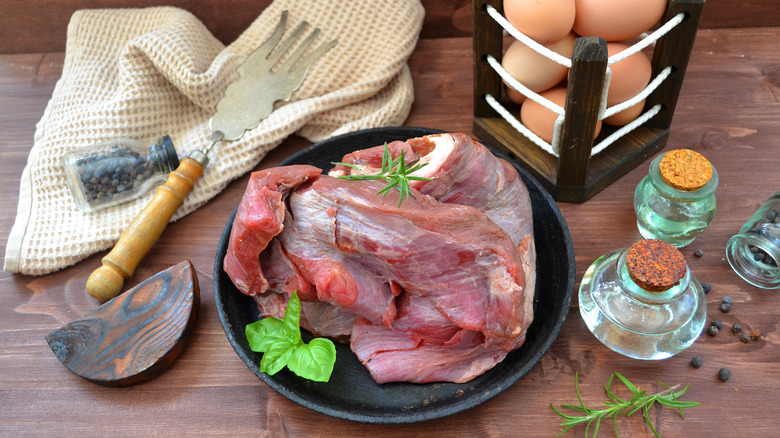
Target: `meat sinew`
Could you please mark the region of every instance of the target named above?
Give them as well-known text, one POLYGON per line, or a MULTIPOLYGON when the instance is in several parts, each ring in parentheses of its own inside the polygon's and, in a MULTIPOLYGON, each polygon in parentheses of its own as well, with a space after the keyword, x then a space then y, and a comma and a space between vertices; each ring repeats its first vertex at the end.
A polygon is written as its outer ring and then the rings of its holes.
MULTIPOLYGON (((253 173, 236 216, 224 268, 240 291, 255 296, 263 315, 280 316, 292 291, 297 289, 303 302, 302 325, 316 334, 342 339, 349 337, 352 349, 377 382, 407 381, 421 383, 439 381, 465 382, 487 371, 523 342, 531 321, 535 264, 529 195, 514 169, 466 136, 454 134, 393 143, 391 149, 395 155, 404 149, 406 158, 430 160, 426 175, 434 180, 412 189, 413 197, 398 205, 398 193, 393 191, 384 197, 376 193, 386 185, 380 181, 348 181, 325 175, 310 166, 281 167, 253 173), (520 215, 502 226, 492 219, 491 212, 500 219, 509 214, 520 215), (467 167, 447 163, 459 160, 472 161, 467 167), (504 199, 504 189, 516 197, 512 203, 504 199), (476 196, 467 193, 473 188, 482 192, 476 196)), ((375 163, 376 148, 351 153, 345 160, 364 163, 365 174, 375 163)))

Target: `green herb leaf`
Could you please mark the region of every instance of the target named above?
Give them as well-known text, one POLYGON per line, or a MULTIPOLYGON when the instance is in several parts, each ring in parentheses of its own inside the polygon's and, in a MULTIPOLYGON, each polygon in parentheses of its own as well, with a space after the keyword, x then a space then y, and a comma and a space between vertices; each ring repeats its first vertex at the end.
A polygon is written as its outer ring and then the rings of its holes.
POLYGON ((259 352, 265 352, 271 344, 277 341, 286 339, 284 337, 277 335, 282 333, 281 329, 283 325, 282 321, 277 318, 266 318, 247 325, 245 328, 245 332, 252 351, 259 352))
POLYGON ((301 377, 316 381, 327 382, 331 376, 335 362, 336 354, 335 346, 331 340, 323 338, 314 338, 307 344, 303 342, 300 330, 300 319, 301 303, 295 290, 289 299, 283 320, 278 318, 268 317, 247 325, 244 330, 250 347, 253 351, 264 353, 260 365, 260 371, 272 375, 278 372, 286 366, 293 372, 301 377))
POLYGON ((328 380, 332 372, 335 361, 336 352, 334 343, 329 339, 321 338, 315 338, 308 345, 304 344, 297 348, 288 361, 287 365, 290 370, 301 377, 311 380, 324 382, 328 380))
POLYGON ((559 424, 565 427, 559 434, 559 436, 572 428, 575 424, 586 423, 585 432, 585 437, 596 437, 603 418, 612 418, 615 435, 618 436, 616 421, 617 415, 628 416, 638 411, 642 411, 642 416, 655 436, 660 437, 649 417, 649 410, 657 401, 660 405, 678 409, 682 418, 684 418, 682 409, 698 406, 697 402, 680 401, 676 399, 687 391, 688 386, 677 392, 678 385, 670 387, 658 382, 665 390, 649 396, 645 390, 641 390, 619 373, 612 374, 605 388, 609 401, 603 402, 605 409, 593 409, 585 407, 579 390, 578 373, 575 373, 575 392, 580 405, 561 405, 561 408, 569 409, 585 415, 568 415, 561 412, 551 403, 550 405, 554 412, 565 420, 559 424), (627 387, 634 395, 630 400, 626 401, 615 395, 612 390, 612 384, 615 377, 627 387))
MULTIPOLYGON (((399 201, 398 206, 400 207, 403 200, 412 196, 408 185, 409 181, 430 181, 431 178, 410 175, 429 163, 419 163, 408 169, 405 159, 404 151, 402 150, 399 157, 393 160, 387 144, 385 142, 382 157, 382 165, 380 173, 372 175, 358 174, 340 176, 337 178, 348 180, 374 180, 383 179, 388 185, 377 192, 383 196, 387 194, 393 187, 399 191, 399 201)), ((333 162, 332 165, 341 165, 360 170, 359 167, 352 164, 340 162, 333 162)))
POLYGON ((296 348, 294 344, 286 340, 279 340, 274 342, 268 347, 261 360, 260 370, 270 375, 273 375, 285 367, 296 348))
POLYGON ((285 335, 289 336, 290 342, 296 345, 302 344, 302 340, 300 330, 300 320, 301 304, 296 290, 290 297, 287 304, 283 321, 283 331, 285 335))

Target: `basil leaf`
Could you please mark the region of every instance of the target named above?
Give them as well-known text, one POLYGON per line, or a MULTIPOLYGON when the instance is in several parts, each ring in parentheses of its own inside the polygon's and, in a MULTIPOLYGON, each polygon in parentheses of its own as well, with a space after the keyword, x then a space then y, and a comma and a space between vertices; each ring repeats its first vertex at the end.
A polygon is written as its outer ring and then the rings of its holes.
POLYGON ((283 319, 268 317, 245 326, 245 333, 251 349, 256 352, 264 353, 260 365, 260 371, 272 375, 286 366, 298 376, 316 381, 328 382, 334 366, 336 353, 335 346, 331 340, 324 338, 315 338, 308 345, 303 342, 300 330, 300 321, 301 303, 295 290, 289 299, 283 319))
POLYGON ((314 381, 327 382, 331 376, 335 362, 336 353, 335 346, 330 339, 322 338, 315 338, 310 341, 308 345, 304 344, 298 346, 289 359, 287 365, 289 369, 299 376, 314 381))
POLYGON ((272 375, 276 373, 286 366, 295 349, 295 345, 286 340, 278 340, 270 345, 267 350, 263 355, 260 366, 260 371, 272 375))
POLYGON ((268 317, 245 326, 245 333, 251 349, 255 352, 265 352, 271 344, 279 340, 287 339, 281 336, 282 320, 272 317, 268 317))
POLYGON ((283 321, 283 329, 286 336, 290 336, 290 341, 297 345, 303 342, 301 337, 300 328, 300 319, 301 305, 300 300, 297 295, 297 289, 290 297, 287 304, 283 321))

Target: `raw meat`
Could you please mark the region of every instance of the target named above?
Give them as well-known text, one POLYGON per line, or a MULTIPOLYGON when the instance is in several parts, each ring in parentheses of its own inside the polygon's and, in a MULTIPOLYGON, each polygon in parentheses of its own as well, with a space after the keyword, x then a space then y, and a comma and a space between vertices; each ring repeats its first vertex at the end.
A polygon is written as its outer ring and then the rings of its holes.
POLYGON ((269 285, 260 268, 259 255, 268 245, 272 238, 281 232, 285 209, 283 203, 283 198, 287 191, 310 178, 315 177, 321 173, 321 169, 311 166, 300 165, 286 168, 275 168, 253 173, 237 211, 231 231, 231 236, 224 262, 224 268, 237 288, 243 293, 252 296, 265 292, 269 285))
MULTIPOLYGON (((455 134, 390 143, 391 153, 398 155, 402 149, 408 160, 429 160, 427 175, 435 179, 418 187, 435 195, 439 200, 413 189, 413 197, 398 205, 398 192, 392 191, 385 197, 376 194, 386 184, 381 181, 347 181, 321 174, 310 166, 290 166, 253 173, 235 220, 224 268, 242 292, 255 296, 263 314, 278 317, 284 312, 288 295, 297 289, 303 302, 302 325, 316 334, 342 339, 350 337, 351 348, 378 382, 407 381, 420 383, 438 381, 465 382, 487 371, 523 342, 531 321, 535 264, 529 195, 514 169, 466 136, 455 134), (508 190, 516 197, 512 203, 501 191, 508 190), (475 196, 468 193, 469 187, 482 193, 475 196), (468 166, 457 165, 458 160, 470 162, 468 166), (512 214, 520 215, 513 221, 506 219, 512 214), (490 157, 482 157, 481 147, 490 157)), ((366 174, 372 166, 381 167, 381 147, 348 154, 344 162, 361 163, 366 174)))
MULTIPOLYGON (((533 235, 532 213, 529 194, 517 172, 509 163, 495 156, 485 147, 464 133, 438 134, 412 139, 405 142, 397 141, 387 144, 393 159, 397 158, 403 149, 406 162, 429 163, 412 175, 432 178, 432 181, 411 181, 410 186, 442 202, 469 205, 479 209, 511 236, 517 246, 524 237, 533 235)), ((384 145, 356 151, 343 157, 342 162, 359 166, 362 174, 378 174, 381 168, 384 145)), ((351 167, 338 165, 328 173, 332 176, 347 175, 359 172, 351 167)))

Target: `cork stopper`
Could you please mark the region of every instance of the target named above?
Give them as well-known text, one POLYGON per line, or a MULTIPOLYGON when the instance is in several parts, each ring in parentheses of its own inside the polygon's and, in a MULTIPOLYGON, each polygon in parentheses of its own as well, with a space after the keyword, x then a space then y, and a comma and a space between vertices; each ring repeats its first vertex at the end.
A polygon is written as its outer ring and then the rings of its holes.
POLYGON ((659 168, 661 177, 666 184, 678 190, 685 191, 694 191, 700 189, 709 182, 712 177, 713 173, 712 165, 707 159, 697 152, 687 149, 678 149, 667 152, 659 163, 659 168))
POLYGON ((687 266, 682 253, 672 245, 659 239, 647 239, 636 242, 628 249, 626 261, 629 275, 634 282, 645 290, 653 292, 662 292, 678 284, 686 272, 687 266))

